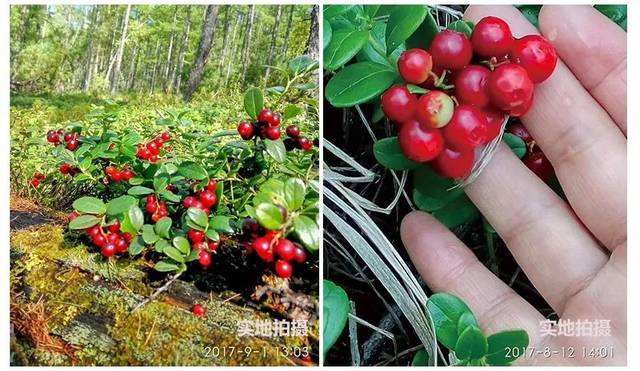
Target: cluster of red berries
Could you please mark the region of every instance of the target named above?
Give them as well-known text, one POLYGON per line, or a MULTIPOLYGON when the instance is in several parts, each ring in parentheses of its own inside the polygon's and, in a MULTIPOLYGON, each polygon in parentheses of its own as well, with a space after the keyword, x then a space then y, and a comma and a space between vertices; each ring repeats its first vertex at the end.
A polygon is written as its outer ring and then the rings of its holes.
POLYGON ((267 108, 263 108, 258 114, 257 121, 253 123, 247 122, 241 122, 237 128, 238 132, 243 140, 251 140, 255 135, 263 139, 277 140, 281 137, 280 128, 281 120, 281 116, 267 108))
POLYGON ((133 178, 136 174, 128 167, 124 167, 126 168, 120 170, 113 166, 107 166, 105 169, 105 173, 110 181, 117 183, 123 181, 128 181, 133 178))
POLYGON ((204 211, 208 216, 210 213, 210 209, 217 204, 218 200, 216 193, 217 185, 217 181, 211 178, 205 188, 201 191, 192 196, 188 196, 184 198, 183 202, 183 206, 188 209, 192 207, 200 209, 204 211))
POLYGON ((55 145, 56 146, 61 145, 63 140, 67 149, 74 151, 79 147, 79 133, 74 131, 66 131, 63 129, 59 129, 57 130, 51 130, 47 132, 47 141, 55 145))
POLYGON ((554 174, 554 170, 550 162, 536 144, 533 138, 525 127, 525 126, 518 122, 508 125, 506 130, 510 133, 519 137, 526 143, 527 151, 523 159, 523 163, 544 182, 548 182, 554 174))
POLYGON ((287 150, 300 149, 304 151, 308 151, 313 147, 313 143, 308 138, 301 136, 301 132, 298 126, 294 125, 289 125, 286 129, 286 133, 288 137, 284 141, 285 146, 287 150))
POLYGON ((77 167, 72 166, 68 163, 64 163, 59 166, 59 171, 64 175, 69 175, 73 177, 82 171, 77 167))
POLYGON ((168 132, 164 132, 157 136, 151 141, 143 145, 138 145, 136 154, 138 158, 154 163, 157 162, 160 154, 160 151, 165 143, 171 140, 171 136, 168 132))
POLYGON ((534 85, 545 80, 553 73, 557 60, 555 49, 545 38, 537 35, 529 35, 518 39, 514 38, 507 23, 496 17, 485 17, 475 26, 470 41, 464 33, 451 30, 443 30, 434 37, 428 50, 412 49, 403 52, 398 61, 398 69, 405 82, 431 90, 419 97, 411 93, 407 85, 397 85, 390 88, 382 95, 382 109, 387 117, 399 125, 399 144, 407 157, 418 162, 429 162, 435 170, 443 176, 456 179, 468 176, 473 168, 476 148, 489 142, 499 135, 506 115, 521 116, 532 106, 534 85), (451 74, 446 83, 447 73, 451 74), (476 64, 471 64, 475 57, 476 64))
MULTIPOLYGON (((100 252, 104 257, 108 258, 117 254, 123 254, 127 252, 133 237, 129 232, 120 232, 120 223, 118 219, 115 219, 111 224, 107 226, 107 232, 99 225, 95 225, 87 229, 86 231, 94 245, 100 248, 100 252)), ((69 217, 71 220, 78 216, 74 212, 69 217)))
POLYGON ((40 183, 45 177, 46 176, 39 172, 35 172, 30 182, 31 186, 32 186, 35 188, 39 187, 40 183))
POLYGON ((198 261, 200 265, 204 268, 209 267, 212 261, 212 254, 216 252, 219 245, 219 241, 215 241, 211 240, 206 236, 204 232, 194 229, 190 229, 187 233, 187 237, 191 242, 192 246, 198 253, 198 261))
POLYGON ((151 218, 154 223, 158 221, 169 214, 168 211, 167 203, 163 201, 158 200, 154 193, 146 197, 146 202, 145 209, 147 213, 151 215, 151 218))

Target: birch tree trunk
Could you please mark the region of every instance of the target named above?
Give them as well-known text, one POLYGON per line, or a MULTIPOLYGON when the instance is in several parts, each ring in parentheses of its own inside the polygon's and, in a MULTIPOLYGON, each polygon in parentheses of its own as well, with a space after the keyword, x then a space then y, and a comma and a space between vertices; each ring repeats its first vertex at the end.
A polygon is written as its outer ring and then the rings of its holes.
POLYGON ((178 57, 178 61, 172 73, 172 90, 179 93, 182 77, 182 72, 184 64, 184 59, 185 55, 188 45, 189 35, 191 24, 191 7, 189 4, 187 7, 187 15, 185 21, 184 30, 178 57))
POLYGON ((229 47, 229 43, 228 45, 229 40, 230 32, 229 33, 230 19, 232 10, 232 6, 226 6, 224 27, 223 28, 223 41, 220 60, 218 67, 218 71, 219 73, 217 81, 216 85, 218 85, 223 76, 224 66, 227 54, 228 54, 227 50, 229 47))
POLYGON ((156 43, 156 46, 154 54, 154 61, 155 59, 151 76, 150 85, 150 93, 153 93, 155 90, 156 79, 158 66, 159 64, 159 50, 160 43, 159 39, 156 43))
POLYGON ((236 20, 233 27, 231 32, 232 34, 231 46, 231 50, 229 54, 230 57, 227 63, 225 76, 224 80, 224 84, 227 85, 229 81, 233 62, 235 59, 236 51, 237 47, 236 42, 236 36, 237 30, 242 21, 243 16, 240 12, 236 16, 236 20))
POLYGON ((319 60, 319 30, 318 15, 319 5, 313 5, 311 12, 311 21, 306 53, 310 56, 315 60, 319 60))
POLYGON ((115 59, 115 65, 114 70, 111 76, 110 87, 110 91, 111 95, 115 94, 117 87, 118 80, 120 75, 122 60, 124 49, 125 44, 127 36, 127 32, 131 8, 131 4, 128 4, 125 13, 123 22, 122 33, 119 45, 117 51, 115 59))
POLYGON ((201 81, 204 70, 214 39, 214 34, 219 5, 208 5, 205 14, 205 19, 202 30, 197 56, 194 64, 191 70, 184 94, 184 100, 187 102, 191 100, 193 94, 201 81))
MULTIPOLYGON (((96 61, 97 56, 95 55, 94 46, 94 38, 90 36, 87 38, 89 39, 87 49, 87 63, 84 77, 83 82, 82 90, 85 94, 89 91, 91 82, 92 74, 95 68, 94 64, 96 61)), ((98 26, 100 10, 100 6, 94 6, 93 11, 91 24, 91 28, 94 29, 98 26)))
POLYGON ((134 87, 136 74, 137 70, 138 58, 139 58, 138 53, 139 48, 137 44, 134 48, 132 55, 130 68, 129 69, 129 76, 127 80, 126 90, 128 91, 132 91, 134 87))
POLYGON ((247 22, 247 28, 243 45, 242 52, 242 66, 243 64, 242 70, 241 81, 243 84, 245 80, 249 62, 248 63, 249 55, 248 56, 250 44, 252 31, 254 22, 255 12, 255 5, 251 4, 250 9, 249 16, 247 22))
POLYGON ((283 46, 282 46, 280 54, 286 60, 287 56, 288 46, 291 29, 293 17, 294 10, 295 6, 294 5, 290 5, 289 7, 290 9, 286 28, 283 46))
POLYGON ((274 62, 274 52, 275 52, 278 35, 279 27, 280 20, 282 12, 282 5, 277 6, 276 16, 274 24, 272 31, 272 38, 267 61, 267 66, 265 74, 265 86, 269 86, 268 85, 269 76, 271 71, 271 66, 274 62))
POLYGON ((175 9, 172 22, 172 28, 169 46, 165 68, 163 76, 164 91, 167 92, 172 82, 170 78, 171 67, 173 66, 173 56, 174 40, 176 32, 176 25, 178 9, 178 6, 176 6, 175 9))

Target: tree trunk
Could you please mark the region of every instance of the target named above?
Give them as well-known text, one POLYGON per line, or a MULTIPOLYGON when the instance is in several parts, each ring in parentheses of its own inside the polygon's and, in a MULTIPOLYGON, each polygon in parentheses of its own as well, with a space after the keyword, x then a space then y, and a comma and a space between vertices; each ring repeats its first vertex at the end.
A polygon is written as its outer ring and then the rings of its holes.
POLYGON ((247 22, 247 29, 243 45, 242 54, 242 71, 241 80, 243 84, 245 80, 249 62, 248 63, 249 55, 249 50, 252 30, 254 22, 255 12, 255 5, 251 4, 250 9, 249 16, 247 22))
POLYGON ((242 21, 243 16, 239 11, 236 15, 236 20, 233 27, 231 32, 232 36, 231 45, 231 51, 229 54, 230 57, 227 63, 225 76, 224 80, 224 84, 227 85, 229 81, 231 72, 231 68, 235 59, 236 49, 237 45, 236 44, 236 36, 237 30, 242 21))
POLYGON ((217 18, 218 9, 218 5, 208 5, 206 10, 205 19, 202 30, 197 56, 194 64, 191 70, 184 95, 184 100, 188 102, 191 100, 193 94, 201 81, 204 70, 212 45, 214 37, 215 26, 217 18))
POLYGON ((132 91, 134 87, 138 61, 138 52, 139 48, 137 44, 134 48, 133 53, 131 59, 131 64, 129 70, 129 77, 127 80, 127 85, 126 87, 127 91, 132 91))
POLYGON ((269 86, 268 85, 269 76, 271 71, 271 66, 274 62, 274 52, 275 52, 278 35, 279 27, 280 20, 282 12, 282 5, 277 6, 276 16, 274 24, 272 31, 272 38, 267 61, 267 66, 265 74, 265 86, 269 86))
POLYGON ((110 91, 111 95, 115 94, 120 73, 124 48, 127 36, 127 32, 131 8, 131 4, 128 4, 125 13, 123 23, 122 33, 118 49, 116 54, 114 70, 111 77, 110 87, 110 91))
POLYGON ((229 41, 230 31, 229 33, 230 20, 232 9, 231 5, 226 6, 224 27, 223 30, 223 41, 220 60, 218 67, 218 71, 219 73, 217 81, 218 86, 221 79, 222 79, 226 57, 228 53, 227 50, 229 46, 229 41))
POLYGON ((167 53, 167 57, 164 74, 163 79, 164 77, 164 91, 167 92, 172 82, 170 78, 170 74, 172 65, 173 58, 174 40, 176 32, 176 25, 178 9, 177 5, 173 16, 171 37, 170 38, 169 48, 167 53))
MULTIPOLYGON (((82 89, 85 94, 89 91, 91 82, 92 74, 95 68, 94 64, 96 61, 97 56, 94 50, 94 38, 90 36, 87 38, 89 39, 87 49, 87 63, 83 83, 82 89)), ((93 11, 91 25, 91 29, 96 29, 98 25, 99 20, 100 8, 99 6, 94 6, 93 11)))
POLYGON ((154 53, 155 56, 154 60, 155 60, 150 82, 150 93, 153 93, 155 90, 156 81, 158 65, 159 65, 159 54, 160 50, 159 48, 160 44, 160 40, 158 40, 156 44, 155 52, 154 53))
POLYGON ((315 60, 319 60, 319 30, 318 15, 319 5, 313 5, 311 12, 311 21, 306 53, 310 56, 315 60))
POLYGON ((191 7, 189 4, 187 7, 187 15, 185 21, 184 30, 178 57, 178 61, 172 73, 172 90, 179 93, 182 77, 182 72, 184 64, 184 59, 188 44, 189 35, 191 23, 191 7))
POLYGON ((295 6, 291 4, 285 34, 284 43, 281 50, 280 54, 285 60, 287 59, 287 55, 289 39, 291 30, 292 23, 294 10, 295 6))

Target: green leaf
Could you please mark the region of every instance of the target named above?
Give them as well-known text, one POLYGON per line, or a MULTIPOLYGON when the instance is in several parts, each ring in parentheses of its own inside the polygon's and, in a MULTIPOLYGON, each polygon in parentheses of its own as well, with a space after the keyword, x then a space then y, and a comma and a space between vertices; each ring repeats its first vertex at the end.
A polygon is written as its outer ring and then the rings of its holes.
POLYGON ((515 354, 519 355, 525 354, 524 350, 529 345, 529 338, 526 331, 520 329, 514 330, 504 331, 490 335, 487 339, 488 345, 488 351, 486 356, 486 360, 489 364, 498 366, 507 365, 516 360, 519 357, 513 357, 513 352, 507 350, 512 350, 516 348, 520 348, 521 352, 515 354), (508 354, 512 357, 507 357, 508 354))
POLYGON ((469 222, 479 217, 480 214, 477 208, 469 199, 466 195, 457 198, 443 207, 433 212, 432 215, 450 229, 462 224, 469 222))
POLYGON ((276 230, 281 228, 284 221, 281 213, 278 207, 270 203, 262 203, 257 206, 255 210, 258 222, 265 228, 271 230, 276 230))
POLYGON ((472 22, 464 20, 457 20, 447 25, 447 29, 448 29, 463 33, 470 39, 473 31, 474 25, 472 22))
POLYGON ((136 232, 140 230, 141 229, 144 223, 144 215, 141 209, 136 205, 132 205, 134 206, 131 206, 128 212, 128 216, 130 223, 132 227, 136 232))
POLYGON ((319 248, 319 243, 320 233, 319 228, 315 221, 308 217, 304 215, 298 215, 293 221, 293 230, 302 244, 308 249, 316 252, 319 248))
POLYGON ((375 17, 375 16, 379 9, 381 5, 364 5, 364 7, 363 9, 366 16, 371 19, 371 18, 375 17))
POLYGON ((431 12, 427 12, 427 13, 423 21, 418 28, 405 42, 407 49, 415 48, 419 48, 428 50, 432 40, 439 31, 438 25, 436 21, 431 12))
POLYGON ((367 101, 378 96, 388 88, 398 76, 397 72, 393 69, 386 65, 369 62, 359 62, 346 67, 333 76, 326 86, 326 99, 335 107, 350 107, 367 101))
POLYGON ((206 237, 211 240, 216 241, 218 241, 220 238, 219 234, 216 230, 212 229, 207 229, 207 231, 205 233, 206 237))
POLYGON ((331 40, 332 36, 332 30, 331 25, 328 19, 325 17, 323 20, 323 49, 327 47, 329 44, 331 40))
POLYGON ((459 337, 464 331, 467 327, 471 326, 475 327, 479 327, 479 325, 476 318, 472 312, 466 312, 461 315, 458 321, 457 328, 457 332, 459 337))
POLYGON ((150 245, 153 244, 158 241, 159 237, 156 233, 155 234, 154 228, 152 225, 146 224, 147 225, 143 225, 142 230, 143 230, 142 237, 145 243, 150 245))
POLYGON ((323 352, 326 358, 327 353, 334 344, 341 334, 346 325, 348 315, 350 308, 349 299, 345 291, 340 287, 331 281, 325 279, 323 282, 323 298, 322 302, 323 308, 323 352))
POLYGON ((127 212, 132 205, 137 205, 138 200, 134 197, 126 195, 123 195, 112 200, 107 203, 106 208, 106 213, 111 216, 121 214, 127 212))
POLYGON ((332 71, 341 67, 355 56, 365 44, 368 39, 369 32, 355 29, 342 29, 334 32, 332 35, 331 41, 324 51, 323 62, 323 67, 327 70, 332 71))
POLYGON ((265 149, 269 156, 279 163, 283 163, 286 159, 286 148, 281 138, 276 140, 264 140, 265 145, 265 149))
POLYGON ((249 89, 245 92, 244 99, 244 108, 246 112, 251 118, 255 120, 260 112, 264 106, 264 101, 262 93, 258 88, 253 87, 249 89))
POLYGON ((417 167, 413 174, 413 198, 414 202, 418 208, 424 211, 434 211, 439 209, 450 203, 454 200, 461 196, 464 192, 462 188, 458 188, 450 190, 455 184, 453 180, 446 178, 440 176, 432 170, 430 166, 425 165, 417 167))
POLYGON ((354 5, 325 5, 323 8, 323 15, 324 19, 330 19, 340 15, 350 10, 356 6, 354 5))
POLYGON ((288 210, 293 211, 298 209, 302 207, 305 197, 306 192, 306 188, 305 184, 301 179, 297 178, 288 178, 284 185, 284 196, 286 205, 288 210))
POLYGON ((456 344, 458 340, 458 324, 461 316, 467 313, 472 313, 468 306, 460 299, 452 294, 444 293, 436 293, 429 298, 427 302, 427 309, 433 321, 435 328, 437 340, 446 347, 451 350, 455 350, 456 344))
POLYGON ((190 245, 188 241, 185 237, 181 236, 177 236, 173 238, 172 242, 174 247, 183 254, 185 255, 189 253, 190 251, 190 245))
POLYGON ((169 242, 167 240, 163 239, 159 239, 155 244, 154 246, 154 250, 159 253, 163 253, 166 247, 169 246, 169 242))
POLYGON ((209 228, 221 233, 225 233, 230 234, 234 232, 233 228, 230 225, 230 217, 222 215, 217 215, 212 217, 209 221, 209 228))
POLYGON ((138 196, 153 194, 154 190, 150 188, 142 186, 133 186, 127 192, 129 195, 138 196))
POLYGON ((314 59, 308 55, 303 55, 296 57, 289 61, 288 67, 292 74, 296 75, 310 70, 313 68, 317 68, 318 62, 314 59))
POLYGON ((409 159, 405 156, 401 148, 397 137, 388 137, 375 142, 373 148, 374 156, 380 164, 387 168, 395 170, 405 170, 417 168, 420 164, 409 159))
POLYGON ((302 107, 301 109, 298 105, 292 104, 288 104, 285 108, 283 114, 284 112, 284 118, 286 119, 290 119, 298 115, 302 112, 302 107))
POLYGON ((627 6, 623 4, 619 5, 600 4, 594 6, 597 10, 606 16, 615 23, 622 27, 626 32, 627 10, 627 6))
POLYGON ((77 211, 82 213, 91 214, 104 214, 106 211, 106 207, 103 201, 99 199, 94 197, 90 197, 86 196, 87 197, 82 197, 78 199, 73 202, 73 208, 77 211))
POLYGON ((517 7, 529 22, 531 22, 537 29, 539 25, 538 22, 538 16, 542 5, 518 5, 517 7))
POLYGON ((154 269, 160 272, 167 272, 176 271, 180 268, 177 265, 163 261, 159 261, 154 265, 154 269))
POLYGON ((407 84, 406 86, 410 93, 415 94, 425 94, 429 92, 429 90, 422 87, 411 84, 407 84))
POLYGON ((394 51, 397 47, 410 37, 419 27, 423 22, 428 12, 427 6, 422 5, 402 5, 404 6, 399 6, 393 11, 391 13, 387 22, 386 33, 386 39, 387 53, 394 51))
POLYGON ((183 256, 177 249, 170 245, 167 245, 163 247, 163 253, 172 259, 178 262, 182 263, 184 262, 184 258, 183 256))
POLYGON ((208 178, 207 171, 200 165, 196 163, 192 162, 183 162, 178 168, 178 173, 188 179, 198 180, 202 180, 208 178))
POLYGON ((429 366, 429 362, 428 353, 423 349, 419 349, 415 354, 412 360, 411 366, 429 366))
POLYGON ((516 135, 509 133, 504 133, 502 138, 505 143, 510 147, 514 154, 520 158, 523 158, 527 151, 527 146, 525 142, 521 138, 516 135))
POLYGON ((386 28, 386 22, 380 20, 375 22, 369 33, 369 40, 356 56, 358 61, 367 61, 387 65, 392 69, 396 69, 398 59, 405 49, 403 44, 402 44, 387 56, 387 52, 385 32, 386 28))
POLYGON ((169 217, 162 217, 155 225, 155 232, 161 237, 165 238, 169 238, 169 231, 171 227, 172 223, 172 219, 169 217))
POLYGON ((487 339, 479 328, 474 326, 468 326, 459 337, 455 347, 455 354, 457 358, 461 360, 478 359, 484 356, 487 352, 488 348, 487 339))
POLYGON ((128 251, 131 256, 135 256, 141 253, 143 250, 145 246, 144 242, 141 237, 136 236, 131 242, 129 246, 128 251))
POLYGON ((69 223, 69 229, 74 230, 80 230, 88 228, 93 226, 101 222, 101 219, 93 215, 80 215, 69 223))
POLYGON ((208 224, 208 217, 204 211, 198 208, 192 207, 190 207, 187 211, 187 217, 197 225, 203 228, 206 228, 208 224))

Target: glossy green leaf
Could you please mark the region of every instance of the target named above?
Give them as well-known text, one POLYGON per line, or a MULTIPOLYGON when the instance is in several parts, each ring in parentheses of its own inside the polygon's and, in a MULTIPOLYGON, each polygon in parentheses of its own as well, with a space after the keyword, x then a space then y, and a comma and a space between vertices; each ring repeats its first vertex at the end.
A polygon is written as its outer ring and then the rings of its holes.
POLYGON ((208 178, 208 175, 205 169, 200 165, 196 163, 192 162, 183 162, 178 168, 178 173, 188 179, 198 180, 202 180, 208 178))
POLYGON ((459 197, 464 193, 461 188, 451 189, 456 184, 453 180, 439 176, 427 164, 416 168, 413 173, 413 200, 417 207, 424 211, 434 211, 443 207, 459 197))
POLYGON ((190 246, 189 242, 185 237, 181 236, 177 236, 173 238, 172 243, 175 248, 183 254, 185 255, 189 253, 191 249, 190 246))
POLYGON ((381 5, 368 4, 363 6, 364 13, 367 17, 371 19, 371 18, 375 17, 376 13, 377 13, 381 6, 381 5))
POLYGON ((198 208, 192 207, 190 207, 187 211, 187 217, 197 225, 204 228, 207 227, 208 223, 208 217, 204 211, 198 208))
POLYGON ((457 358, 462 360, 473 359, 478 359, 484 356, 488 351, 487 339, 479 328, 474 326, 468 326, 459 337, 455 347, 455 353, 457 358))
POLYGON ((323 49, 327 47, 329 44, 331 40, 332 36, 332 30, 331 25, 328 19, 324 17, 323 22, 323 49))
POLYGON ((369 33, 366 31, 354 29, 344 29, 335 31, 332 35, 331 41, 324 51, 323 56, 323 67, 327 70, 332 71, 341 67, 356 55, 360 49, 364 46, 367 41, 369 33))
POLYGON ((323 352, 326 358, 327 353, 340 336, 346 325, 350 308, 349 299, 345 291, 340 287, 331 281, 325 279, 323 282, 323 298, 322 302, 323 308, 323 334, 322 338, 323 344, 323 352))
POLYGON ((93 226, 101 222, 101 219, 93 215, 81 215, 72 220, 69 224, 69 229, 74 230, 82 230, 93 226))
POLYGON ((150 245, 153 244, 158 241, 159 237, 156 233, 155 234, 154 228, 152 225, 147 224, 142 226, 142 237, 145 243, 150 245))
POLYGON ((455 350, 456 344, 458 340, 458 324, 461 316, 466 313, 472 313, 468 306, 460 299, 452 294, 444 293, 436 293, 429 298, 427 302, 427 308, 435 326, 437 340, 446 347, 451 350, 455 350))
POLYGON ((462 195, 443 207, 432 212, 433 216, 450 229, 462 224, 473 221, 480 216, 480 214, 477 208, 469 199, 466 195, 462 195))
POLYGON ((106 214, 112 216, 124 213, 128 211, 130 207, 137 204, 138 200, 134 197, 127 195, 123 195, 112 200, 107 203, 106 208, 106 214))
POLYGON ((169 246, 169 242, 165 239, 160 239, 155 243, 154 248, 154 250, 159 253, 163 253, 166 247, 169 246))
POLYGON ((293 221, 293 229, 295 234, 303 245, 308 249, 312 251, 317 251, 319 248, 320 231, 318 226, 316 222, 310 218, 304 215, 298 215, 293 221))
POLYGON ((509 133, 504 133, 502 140, 510 147, 514 154, 520 158, 523 158, 527 151, 527 146, 525 142, 519 137, 513 134, 509 133))
POLYGON ((284 118, 286 119, 290 119, 297 116, 298 115, 304 111, 298 105, 294 104, 288 104, 285 108, 283 114, 284 112, 284 118))
POLYGON ((128 253, 132 256, 136 256, 142 252, 145 246, 144 242, 141 237, 136 236, 131 242, 128 249, 128 253))
POLYGON ((518 329, 519 330, 514 330, 504 331, 490 335, 487 339, 488 345, 488 349, 486 357, 486 361, 491 365, 501 366, 510 364, 518 358, 513 356, 514 354, 521 355, 525 353, 525 349, 529 346, 529 338, 526 331, 518 329), (520 348, 520 352, 512 352, 515 348, 520 348))
POLYGON ((419 349, 414 355, 411 365, 412 366, 416 367, 417 366, 430 366, 429 361, 428 353, 423 349, 419 349))
POLYGON ((233 228, 231 227, 230 222, 231 221, 229 216, 221 215, 217 215, 212 217, 209 221, 209 228, 221 233, 225 233, 230 234, 234 232, 233 228))
POLYGON ((435 36, 439 31, 438 25, 436 21, 431 12, 427 12, 425 16, 423 21, 417 29, 405 42, 407 49, 414 48, 429 49, 431 42, 435 36))
POLYGON ((175 261, 183 263, 184 262, 184 258, 183 256, 177 249, 170 245, 166 245, 163 249, 163 253, 175 261))
POLYGON ((172 223, 172 219, 169 217, 162 217, 155 225, 155 232, 161 237, 165 238, 169 238, 169 231, 171 227, 172 223))
POLYGON ((142 186, 133 186, 127 192, 129 195, 138 196, 153 194, 154 190, 150 188, 142 186))
POLYGON ((330 19, 345 13, 355 7, 355 5, 325 5, 323 8, 323 15, 324 19, 330 19))
POLYGON ((169 272, 176 271, 180 268, 176 265, 165 261, 159 261, 154 265, 154 269, 160 272, 169 272))
POLYGON ((394 81, 398 76, 397 72, 388 66, 370 62, 359 62, 346 67, 333 76, 327 85, 325 95, 328 101, 335 107, 350 107, 367 101, 382 94, 394 81))
POLYGON ((284 196, 287 209, 292 211, 301 208, 305 199, 306 189, 305 183, 301 179, 297 178, 289 178, 284 185, 284 196))
POLYGON ((387 22, 386 33, 386 39, 387 53, 392 52, 413 34, 423 22, 428 12, 426 5, 405 5, 403 6, 399 6, 391 12, 387 22))
POLYGON ((264 140, 265 145, 265 149, 267 153, 271 157, 277 162, 282 163, 286 160, 286 148, 282 140, 278 139, 279 140, 264 140))
POLYGON ((255 210, 258 222, 265 228, 271 230, 276 230, 281 228, 284 221, 281 213, 279 208, 273 204, 267 203, 262 203, 257 206, 255 210))
POLYGON ((73 208, 77 211, 82 213, 91 214, 104 214, 106 211, 106 207, 103 201, 97 198, 85 196, 78 199, 73 202, 73 208))
POLYGON ((472 33, 474 26, 472 22, 465 20, 457 20, 447 25, 447 29, 448 29, 463 33, 469 38, 471 38, 472 33))
POLYGON ((128 212, 128 216, 130 223, 132 227, 136 232, 140 230, 141 229, 144 223, 144 215, 141 209, 136 205, 132 205, 134 206, 131 206, 128 212))
POLYGON ((417 168, 420 164, 409 159, 405 156, 398 141, 398 137, 388 137, 375 142, 373 148, 373 152, 376 159, 380 164, 387 168, 395 170, 405 170, 417 168))
POLYGON ((252 119, 256 120, 260 111, 264 106, 264 101, 262 93, 258 88, 253 87, 249 89, 245 92, 244 99, 244 105, 245 111, 252 119))

